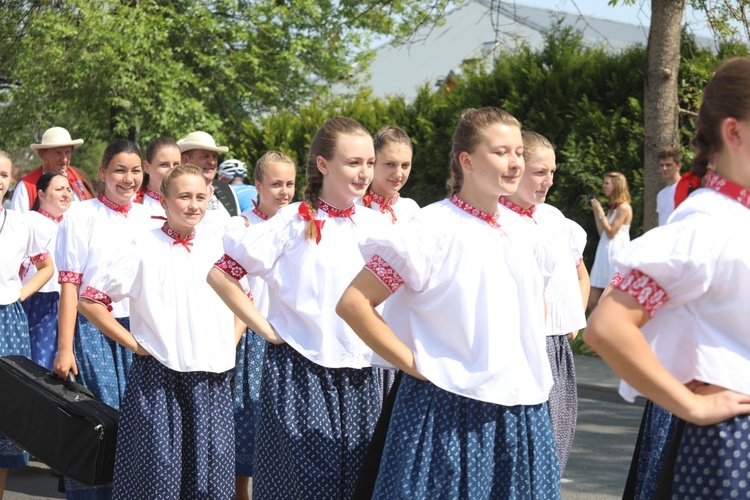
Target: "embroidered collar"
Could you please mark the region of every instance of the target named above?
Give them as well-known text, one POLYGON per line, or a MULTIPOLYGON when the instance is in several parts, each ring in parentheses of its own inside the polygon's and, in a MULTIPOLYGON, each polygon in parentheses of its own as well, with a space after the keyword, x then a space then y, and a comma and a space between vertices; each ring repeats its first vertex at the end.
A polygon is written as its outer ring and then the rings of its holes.
POLYGON ((267 215, 259 210, 258 206, 259 206, 257 202, 254 200, 252 200, 253 207, 252 213, 254 214, 262 220, 266 221, 270 219, 270 216, 267 215))
POLYGON ((460 199, 457 195, 453 195, 450 199, 451 204, 452 203, 460 209, 486 222, 493 227, 499 228, 500 226, 498 221, 499 213, 497 212, 493 215, 479 209, 460 199))
POLYGON ((322 199, 318 198, 318 205, 321 210, 325 212, 331 217, 345 217, 351 220, 351 216, 355 213, 355 205, 353 204, 349 207, 345 209, 339 209, 329 204, 322 199))
POLYGON ((157 201, 161 201, 162 196, 161 195, 161 194, 153 190, 148 186, 147 185, 144 195, 149 197, 157 201))
POLYGON ((195 231, 188 234, 183 238, 181 234, 170 227, 166 221, 162 227, 162 231, 174 240, 172 245, 176 245, 180 244, 189 252, 191 251, 189 247, 193 245, 192 241, 195 236, 195 231))
POLYGON ((724 178, 712 172, 706 174, 703 187, 711 189, 724 195, 740 203, 746 208, 750 208, 750 190, 724 178))
POLYGON ((55 217, 48 212, 41 208, 38 208, 38 213, 46 217, 59 225, 62 221, 63 217, 63 215, 58 216, 60 217, 55 217))
POLYGON ((381 213, 389 213, 394 224, 398 221, 392 206, 398 202, 399 194, 397 193, 387 201, 384 197, 374 192, 370 192, 362 198, 363 206, 370 207, 373 202, 378 204, 381 213))
POLYGON ((503 206, 522 216, 525 216, 533 219, 533 216, 535 212, 536 206, 532 205, 528 210, 524 209, 519 205, 509 200, 505 196, 501 196, 498 201, 503 206))
POLYGON ((108 208, 112 210, 122 214, 127 217, 127 215, 132 206, 132 202, 129 202, 125 205, 119 205, 113 202, 104 196, 102 193, 97 199, 108 208))

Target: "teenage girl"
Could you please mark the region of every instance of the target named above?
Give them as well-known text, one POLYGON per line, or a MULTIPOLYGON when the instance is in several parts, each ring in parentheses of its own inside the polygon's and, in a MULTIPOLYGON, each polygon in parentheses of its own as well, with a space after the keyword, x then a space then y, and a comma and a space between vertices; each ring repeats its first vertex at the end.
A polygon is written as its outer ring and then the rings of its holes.
POLYGON ((144 176, 143 183, 136 200, 141 202, 149 211, 153 218, 160 219, 155 223, 157 228, 162 226, 165 215, 161 202, 161 183, 164 176, 170 169, 180 164, 181 158, 179 148, 173 138, 163 136, 152 140, 146 148, 146 159, 143 163, 144 176))
POLYGON ((371 180, 375 155, 371 136, 360 123, 344 117, 334 117, 324 123, 312 140, 306 167, 307 184, 303 201, 281 209, 271 220, 224 236, 225 255, 209 275, 209 281, 239 318, 249 325, 245 318, 247 311, 256 309, 237 284, 237 280, 248 274, 261 277, 268 285, 271 306, 268 318, 284 343, 267 347, 261 386, 261 408, 253 482, 253 498, 350 498, 361 462, 379 414, 381 393, 375 372, 371 365, 372 352, 334 312, 335 305, 344 289, 364 263, 357 243, 369 230, 387 224, 377 212, 354 206, 354 202, 365 194, 371 180))
MULTIPOLYGON (((49 370, 53 370, 53 363, 58 344, 57 325, 60 286, 57 280, 57 272, 55 268, 52 278, 36 293, 22 303, 28 317, 31 348, 31 359, 49 370)), ((67 177, 53 172, 42 174, 37 183, 37 197, 27 217, 30 224, 49 241, 49 248, 54 250, 58 230, 64 214, 71 205, 72 191, 67 177)), ((34 277, 36 270, 30 259, 26 259, 21 269, 22 282, 26 283, 34 277)))
MULTIPOLYGON (((58 352, 54 362, 55 373, 64 378, 72 371, 80 383, 89 388, 96 397, 113 408, 120 409, 127 376, 132 360, 132 352, 106 337, 86 318, 76 313, 79 291, 85 290, 92 278, 110 267, 118 255, 147 227, 150 214, 141 204, 130 203, 142 181, 141 153, 136 143, 123 139, 118 139, 108 145, 104 152, 99 170, 100 179, 104 185, 104 191, 98 198, 75 204, 67 213, 59 229, 55 253, 61 287, 58 327, 59 333, 58 352)), ((110 498, 111 484, 90 488, 65 477, 67 498, 110 498)), ((125 300, 112 305, 112 315, 127 329, 129 325, 129 302, 125 300)))
POLYGON ((606 212, 597 198, 592 198, 590 204, 594 217, 598 233, 600 237, 590 278, 591 287, 587 307, 590 314, 596 306, 603 291, 607 286, 615 273, 614 262, 614 257, 630 240, 629 231, 633 215, 627 181, 623 174, 616 172, 609 172, 604 174, 603 181, 603 191, 607 197, 609 206, 606 212))
POLYGON ((621 388, 621 395, 631 400, 639 393, 684 421, 683 429, 678 429, 672 443, 673 460, 662 472, 661 492, 672 498, 739 498, 748 492, 747 472, 750 461, 750 364, 750 310, 745 306, 750 289, 750 260, 747 251, 750 239, 750 58, 736 58, 721 64, 705 87, 696 125, 694 170, 705 170, 710 158, 717 170, 706 175, 704 184, 678 207, 667 224, 646 232, 615 258, 619 275, 589 320, 584 338, 629 385, 621 388))
MULTIPOLYGON (((255 448, 256 426, 260 403, 259 399, 262 369, 267 342, 251 330, 247 328, 238 346, 234 384, 234 411, 236 458, 236 499, 241 500, 249 500, 249 477, 253 477, 253 463, 255 448)), ((268 151, 256 163, 253 176, 258 194, 258 202, 253 202, 254 207, 242 213, 251 225, 259 224, 273 217, 277 211, 290 203, 294 196, 296 172, 294 162, 285 154, 275 151, 268 151)), ((263 316, 267 316, 269 311, 268 288, 261 278, 250 278, 250 288, 255 306, 263 316)))
POLYGON ((202 169, 189 164, 175 167, 165 174, 160 191, 167 220, 162 227, 145 232, 122 257, 95 277, 81 294, 80 311, 107 336, 135 353, 123 404, 117 443, 113 498, 192 499, 231 499, 234 495, 234 449, 231 392, 229 372, 234 365, 236 341, 231 313, 206 283, 205 276, 223 252, 221 240, 209 225, 196 232, 196 226, 204 216, 208 195, 202 169), (130 331, 109 314, 110 303, 129 299, 131 308, 130 331))
POLYGON ((362 199, 364 205, 380 212, 386 216, 390 222, 395 223, 411 219, 419 210, 417 203, 410 199, 400 197, 399 192, 408 180, 412 167, 413 145, 407 133, 396 126, 386 126, 379 131, 374 138, 374 145, 376 157, 373 180, 368 192, 362 199))
MULTIPOLYGON (((3 209, 0 205, 0 356, 16 355, 31 356, 27 317, 22 304, 45 284, 53 275, 54 267, 47 250, 49 239, 30 224, 27 215, 15 211, 3 209), (25 283, 21 282, 18 271, 25 258, 29 258, 37 270, 33 277, 25 283)), ((28 456, 18 445, 0 433, 0 499, 3 495, 9 468, 23 468, 28 462, 28 456)), ((12 178, 12 165, 10 157, 5 151, 0 151, 0 200, 7 193, 12 178)))
POLYGON ((519 121, 497 107, 465 111, 454 133, 451 155, 451 198, 426 207, 410 222, 397 226, 395 233, 367 238, 360 247, 368 263, 345 292, 336 310, 364 341, 386 360, 405 372, 397 395, 373 498, 560 498, 559 466, 546 403, 552 383, 544 339, 543 267, 549 269, 545 259, 536 260, 535 253, 545 251, 520 234, 511 219, 499 218, 498 197, 515 192, 524 167, 522 141, 519 121), (403 309, 402 318, 388 326, 374 308, 399 289, 403 289, 397 302, 403 309))
POLYGON ((535 132, 523 131, 525 169, 517 191, 513 194, 499 198, 503 213, 506 217, 515 217, 524 222, 530 230, 540 231, 551 243, 555 264, 553 273, 545 290, 547 309, 546 325, 547 329, 546 346, 554 381, 548 404, 562 475, 572 446, 576 424, 578 401, 573 352, 569 342, 586 324, 585 310, 590 286, 588 274, 582 256, 586 241, 586 233, 578 224, 567 218, 556 208, 544 203, 554 180, 554 175, 557 170, 554 147, 548 139, 535 132))

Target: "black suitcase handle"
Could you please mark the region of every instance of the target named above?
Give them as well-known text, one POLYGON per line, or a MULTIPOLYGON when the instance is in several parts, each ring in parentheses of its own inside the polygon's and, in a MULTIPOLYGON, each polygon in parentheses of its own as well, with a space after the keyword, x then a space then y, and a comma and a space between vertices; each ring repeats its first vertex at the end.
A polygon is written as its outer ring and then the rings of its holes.
POLYGON ((64 385, 69 391, 79 393, 87 396, 93 399, 97 399, 90 390, 84 386, 76 382, 75 375, 70 371, 68 372, 68 376, 67 380, 64 380, 58 375, 53 371, 51 371, 45 376, 53 380, 62 380, 64 385))

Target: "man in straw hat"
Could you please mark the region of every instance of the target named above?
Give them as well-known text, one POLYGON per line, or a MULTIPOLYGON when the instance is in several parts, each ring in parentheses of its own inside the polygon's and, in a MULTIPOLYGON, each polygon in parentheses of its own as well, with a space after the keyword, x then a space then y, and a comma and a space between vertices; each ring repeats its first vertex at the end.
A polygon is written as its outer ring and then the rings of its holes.
POLYGON ((69 132, 61 127, 52 127, 43 134, 41 143, 29 145, 31 149, 36 151, 42 161, 41 166, 20 179, 16 187, 11 204, 11 209, 23 212, 30 210, 36 200, 37 194, 36 184, 43 173, 55 172, 67 177, 72 189, 73 201, 80 201, 92 198, 92 194, 84 184, 85 174, 70 165, 70 161, 73 149, 79 147, 84 143, 83 139, 73 140, 69 132))
POLYGON ((227 183, 216 178, 218 163, 218 153, 227 153, 228 147, 224 146, 217 146, 212 136, 206 132, 196 131, 189 134, 184 138, 177 141, 181 154, 181 162, 193 164, 203 169, 204 176, 207 180, 210 196, 204 220, 208 223, 226 221, 232 216, 240 215, 239 204, 233 191, 227 183))

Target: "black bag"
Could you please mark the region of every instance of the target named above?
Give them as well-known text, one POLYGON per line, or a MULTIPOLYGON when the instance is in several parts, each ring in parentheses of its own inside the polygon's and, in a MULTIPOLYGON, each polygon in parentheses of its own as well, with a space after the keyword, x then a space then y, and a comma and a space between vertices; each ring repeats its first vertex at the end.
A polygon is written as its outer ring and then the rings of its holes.
POLYGON ((120 413, 95 398, 90 391, 81 385, 71 381, 64 381, 43 367, 22 356, 0 357, 0 431, 47 465, 63 474, 81 483, 92 486, 110 483, 113 479, 116 436, 120 413))

